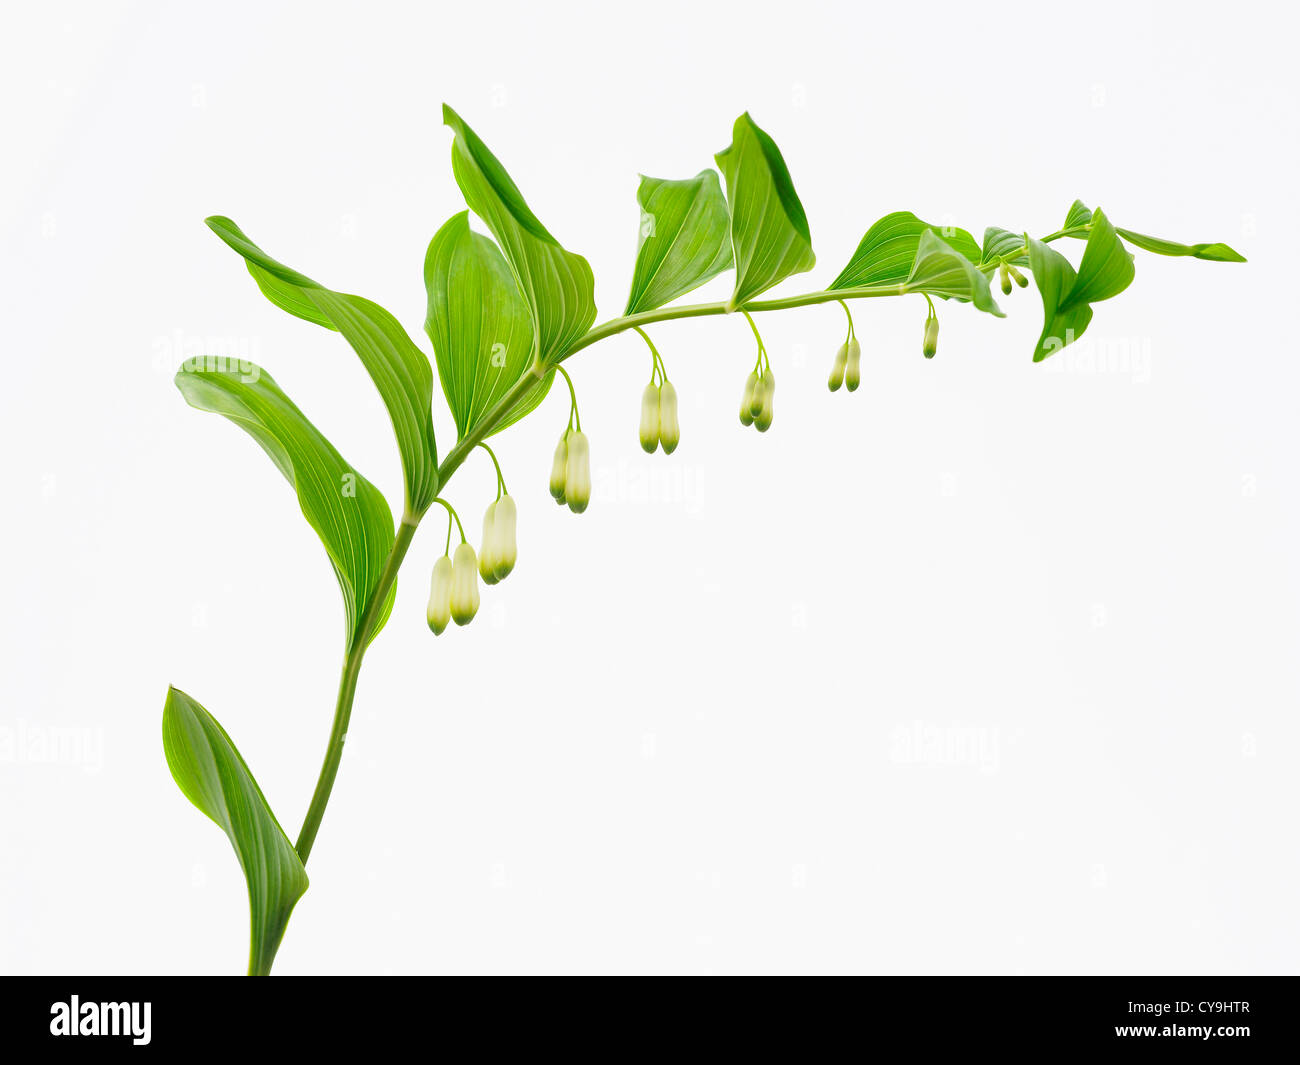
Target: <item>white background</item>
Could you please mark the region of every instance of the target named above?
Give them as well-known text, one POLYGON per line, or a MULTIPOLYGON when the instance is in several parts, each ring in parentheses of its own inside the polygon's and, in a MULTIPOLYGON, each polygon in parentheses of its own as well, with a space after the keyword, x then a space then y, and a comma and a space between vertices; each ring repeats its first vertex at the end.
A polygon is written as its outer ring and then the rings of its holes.
MULTIPOLYGON (((431 638, 422 608, 444 527, 435 514, 412 547, 391 622, 368 656, 341 773, 277 967, 279 972, 1295 972, 1300 945, 1297 793, 1300 488, 1296 350, 1289 324, 1297 248, 1295 30, 1273 4, 797 4, 680 4, 49 4, 7 12, 0 220, 3 232, 5 512, 0 791, 0 969, 21 972, 240 972, 247 958, 246 893, 228 842, 173 786, 158 731, 166 684, 182 686, 223 721, 294 836, 323 754, 341 654, 342 614, 328 562, 278 471, 225 420, 187 409, 170 378, 184 356, 233 344, 266 367, 353 464, 399 501, 400 473, 384 408, 342 339, 268 304, 201 219, 228 213, 271 253, 328 285, 384 302, 424 347, 421 265, 429 236, 464 204, 452 180, 441 102, 451 102, 496 152, 551 232, 594 264, 601 320, 621 311, 636 246, 636 173, 681 178, 709 164, 746 108, 782 147, 810 220, 819 267, 776 291, 794 294, 829 282, 875 217, 904 208, 938 222, 1052 232, 1077 196, 1139 232, 1238 246, 1249 266, 1139 256, 1135 284, 1099 309, 1084 344, 1038 367, 1029 361, 1042 316, 1034 288, 1005 298, 1006 321, 945 304, 937 359, 922 360, 920 299, 861 304, 865 380, 856 395, 823 384, 844 318, 834 305, 760 318, 779 382, 774 429, 764 437, 738 427, 735 408, 754 350, 743 320, 668 323, 653 331, 682 398, 683 443, 670 459, 637 449, 636 412, 650 361, 637 337, 613 338, 572 361, 597 484, 582 518, 552 505, 544 482, 566 411, 560 391, 498 443, 520 518, 520 565, 467 629, 431 638)), ((476 536, 492 477, 481 453, 449 489, 476 536)), ((434 417, 444 452, 455 434, 439 396, 434 417)), ((724 298, 729 274, 695 298, 724 298)))

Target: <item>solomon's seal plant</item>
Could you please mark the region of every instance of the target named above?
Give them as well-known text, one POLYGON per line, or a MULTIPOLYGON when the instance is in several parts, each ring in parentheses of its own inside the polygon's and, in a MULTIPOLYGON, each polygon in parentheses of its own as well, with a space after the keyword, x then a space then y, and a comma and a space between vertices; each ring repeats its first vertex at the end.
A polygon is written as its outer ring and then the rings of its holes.
POLYGON ((537 408, 559 374, 569 395, 569 417, 556 446, 549 487, 556 502, 582 514, 591 498, 590 452, 567 359, 606 338, 633 329, 646 341, 652 368, 641 398, 640 445, 672 454, 680 438, 676 391, 646 327, 671 320, 725 314, 744 321, 755 345, 753 367, 746 367, 738 418, 763 433, 774 423, 775 373, 754 316, 821 303, 838 303, 847 316, 846 332, 830 363, 829 390, 859 388, 862 347, 853 328, 852 300, 915 295, 925 302, 920 344, 925 358, 935 356, 940 331, 936 300, 958 302, 1002 318, 989 285, 995 276, 1004 296, 1033 277, 1042 302, 1043 325, 1032 355, 1037 363, 1079 337, 1091 322, 1094 306, 1121 293, 1135 277, 1131 246, 1150 252, 1224 262, 1245 261, 1226 244, 1181 244, 1119 228, 1100 210, 1074 202, 1061 228, 1037 240, 1019 229, 987 228, 979 242, 967 230, 932 225, 908 212, 889 213, 870 226, 849 261, 827 287, 800 295, 760 299, 774 285, 815 265, 807 219, 778 146, 746 113, 735 121, 731 145, 716 156, 717 167, 680 181, 642 177, 637 193, 642 222, 625 313, 597 326, 592 272, 586 260, 565 248, 533 213, 503 165, 449 107, 454 176, 469 209, 453 215, 432 238, 423 268, 428 300, 425 327, 433 347, 439 384, 457 431, 456 443, 439 456, 432 418, 434 375, 429 359, 392 315, 368 299, 333 290, 268 255, 229 218, 209 217, 209 228, 240 256, 264 296, 288 313, 341 335, 362 361, 391 416, 403 473, 404 496, 398 521, 381 493, 346 461, 266 372, 193 361, 181 367, 175 382, 191 406, 223 415, 253 437, 294 488, 305 517, 321 539, 343 596, 345 658, 320 777, 296 840, 291 843, 230 737, 204 707, 179 689, 169 689, 162 719, 168 767, 184 794, 228 834, 246 876, 251 912, 250 974, 268 974, 294 905, 308 887, 306 868, 338 771, 364 654, 392 612, 397 574, 418 527, 435 503, 447 517, 444 551, 432 569, 426 620, 435 636, 472 621, 480 605, 480 585, 501 583, 516 565, 516 505, 487 440, 537 408), (490 454, 496 473, 496 495, 487 502, 477 553, 447 493, 456 472, 476 447, 490 454), (728 269, 735 277, 726 301, 683 305, 677 299, 728 269), (1056 248, 1071 239, 1083 245, 1077 267, 1056 248), (470 229, 471 210, 492 236, 470 229))

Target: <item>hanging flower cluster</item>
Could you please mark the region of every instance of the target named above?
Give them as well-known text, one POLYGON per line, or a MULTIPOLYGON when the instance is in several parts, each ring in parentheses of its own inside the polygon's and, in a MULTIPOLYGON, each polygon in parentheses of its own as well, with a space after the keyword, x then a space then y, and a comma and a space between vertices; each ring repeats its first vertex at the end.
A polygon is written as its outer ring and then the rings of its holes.
POLYGON ((855 335, 851 314, 846 303, 839 301, 848 318, 848 330, 846 339, 837 351, 828 380, 829 391, 835 392, 843 385, 851 392, 856 390, 860 383, 860 369, 861 347, 855 335))
POLYGON ((643 330, 637 328, 636 332, 640 334, 649 347, 652 357, 652 367, 650 380, 642 394, 639 440, 644 452, 652 453, 661 446, 665 454, 671 454, 676 448, 680 439, 677 396, 676 389, 667 378, 666 369, 658 352, 648 336, 643 330))
POLYGON ((760 432, 766 432, 772 425, 775 379, 763 341, 750 315, 741 310, 749 324, 757 342, 757 354, 755 366, 746 380, 739 412, 740 423, 744 426, 752 426, 760 432))
POLYGON ((482 546, 477 553, 467 540, 458 514, 445 500, 437 499, 448 511, 447 539, 444 554, 434 564, 426 618, 430 628, 436 636, 445 631, 450 620, 461 626, 468 624, 477 613, 480 603, 479 579, 490 586, 504 580, 514 568, 517 558, 516 522, 517 512, 515 502, 506 490, 505 482, 495 455, 486 444, 479 444, 492 459, 497 475, 497 497, 484 512, 482 546), (462 538, 453 556, 450 552, 453 523, 462 538))

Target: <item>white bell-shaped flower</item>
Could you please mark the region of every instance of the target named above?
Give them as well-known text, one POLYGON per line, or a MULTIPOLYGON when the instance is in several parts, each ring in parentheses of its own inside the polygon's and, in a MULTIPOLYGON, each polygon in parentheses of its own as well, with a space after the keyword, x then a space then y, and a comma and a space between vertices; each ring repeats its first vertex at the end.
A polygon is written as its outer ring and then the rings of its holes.
POLYGON ((503 494, 495 505, 495 544, 496 552, 493 568, 495 579, 500 582, 513 570, 517 559, 517 543, 516 536, 517 510, 515 502, 509 494, 503 494))
POLYGON ((432 573, 430 595, 426 613, 427 623, 434 634, 439 635, 446 629, 451 619, 451 602, 453 571, 452 559, 445 554, 435 562, 432 573))
POLYGON ((570 509, 575 513, 582 513, 588 507, 591 491, 591 480, 589 446, 587 438, 582 431, 576 430, 569 434, 567 445, 567 456, 564 485, 564 497, 570 509))
POLYGON ((566 433, 559 441, 555 450, 549 484, 550 493, 557 503, 561 505, 565 504, 565 483, 566 479, 568 446, 566 433))
POLYGON ((450 607, 451 616, 457 625, 466 625, 471 621, 477 612, 480 602, 478 583, 477 557, 473 547, 467 542, 463 542, 456 549, 452 563, 452 577, 450 607))
POLYGON ((678 445, 680 438, 680 430, 678 418, 678 400, 675 387, 670 382, 665 380, 660 388, 658 400, 659 440, 665 454, 671 454, 678 445))
POLYGON ((645 386, 642 397, 639 431, 640 445, 646 453, 653 453, 660 444, 660 387, 652 382, 645 386))

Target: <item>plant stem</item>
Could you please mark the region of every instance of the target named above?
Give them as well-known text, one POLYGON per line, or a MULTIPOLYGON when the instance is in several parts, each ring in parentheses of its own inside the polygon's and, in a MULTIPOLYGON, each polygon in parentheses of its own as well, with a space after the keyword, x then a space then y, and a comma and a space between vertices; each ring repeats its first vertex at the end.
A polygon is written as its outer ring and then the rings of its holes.
POLYGON ((374 593, 346 657, 339 688, 334 718, 324 763, 295 848, 301 861, 306 864, 327 806, 342 755, 358 678, 365 652, 380 612, 396 579, 399 570, 414 535, 418 521, 403 517, 374 593))
MULTIPOLYGON (((615 319, 594 327, 574 344, 557 362, 568 358, 583 348, 624 331, 657 322, 730 313, 726 302, 665 307, 615 319)), ((849 299, 904 295, 908 291, 903 284, 889 284, 810 293, 779 299, 749 302, 734 310, 753 312, 774 311, 849 299)))
MULTIPOLYGON (((334 718, 326 755, 311 802, 295 847, 301 861, 307 862, 327 806, 341 759, 361 665, 382 606, 392 588, 422 515, 408 515, 403 517, 376 587, 355 639, 346 657, 341 677, 334 718)), ((476 428, 453 447, 438 470, 439 491, 464 461, 469 452, 479 445, 545 374, 545 370, 534 369, 522 377, 488 412, 476 428)))

